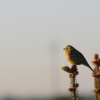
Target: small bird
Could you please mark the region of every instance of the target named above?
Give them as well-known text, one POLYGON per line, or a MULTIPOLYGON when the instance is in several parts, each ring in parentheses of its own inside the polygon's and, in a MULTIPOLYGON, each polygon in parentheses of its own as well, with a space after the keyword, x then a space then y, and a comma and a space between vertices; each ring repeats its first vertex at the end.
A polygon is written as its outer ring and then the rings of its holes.
POLYGON ((70 45, 69 45, 64 48, 64 52, 68 61, 72 64, 74 65, 78 65, 82 64, 88 67, 94 72, 93 70, 88 63, 82 53, 81 53, 73 47, 70 45))

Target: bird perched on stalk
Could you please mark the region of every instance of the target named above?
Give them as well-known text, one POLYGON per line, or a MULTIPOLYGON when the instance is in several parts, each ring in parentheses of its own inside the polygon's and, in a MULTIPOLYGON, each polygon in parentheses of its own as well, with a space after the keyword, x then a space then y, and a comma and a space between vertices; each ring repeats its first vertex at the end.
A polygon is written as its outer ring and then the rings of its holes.
POLYGON ((78 65, 82 64, 88 67, 94 72, 93 70, 88 63, 82 53, 81 53, 73 47, 70 45, 69 45, 64 48, 64 52, 68 61, 72 64, 74 65, 78 65))

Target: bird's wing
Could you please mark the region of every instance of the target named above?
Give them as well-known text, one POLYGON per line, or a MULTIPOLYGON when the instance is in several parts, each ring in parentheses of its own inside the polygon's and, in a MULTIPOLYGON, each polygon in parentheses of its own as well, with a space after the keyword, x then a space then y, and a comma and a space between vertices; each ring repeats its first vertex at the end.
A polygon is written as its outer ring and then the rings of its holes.
POLYGON ((79 53, 78 54, 80 61, 81 59, 82 64, 89 67, 89 65, 87 61, 83 55, 83 54, 78 51, 79 53))
POLYGON ((81 53, 77 50, 76 49, 73 53, 72 55, 71 53, 71 58, 75 61, 76 61, 77 64, 83 64, 87 66, 89 65, 86 60, 82 53, 81 53))
POLYGON ((83 53, 79 53, 80 58, 82 62, 82 64, 88 67, 94 72, 94 71, 90 66, 85 58, 82 54, 83 53))
POLYGON ((90 66, 87 61, 83 55, 83 54, 78 51, 76 51, 73 53, 74 55, 71 55, 71 58, 78 64, 82 64, 88 67, 94 72, 92 68, 90 66), (76 54, 74 54, 74 53, 75 53, 76 54))

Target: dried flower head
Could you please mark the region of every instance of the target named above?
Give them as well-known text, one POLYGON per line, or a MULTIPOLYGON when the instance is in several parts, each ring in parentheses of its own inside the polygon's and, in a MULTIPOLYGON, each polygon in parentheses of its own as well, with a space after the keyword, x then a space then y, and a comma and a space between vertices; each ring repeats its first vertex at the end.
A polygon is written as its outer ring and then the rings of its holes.
POLYGON ((94 74, 93 72, 92 76, 95 78, 99 78, 100 76, 98 74, 94 74))
POLYGON ((79 87, 79 84, 77 83, 74 85, 77 87, 79 87))
POLYGON ((99 63, 100 63, 100 59, 99 57, 96 61, 99 63))
POLYGON ((68 91, 73 91, 73 88, 68 88, 68 91))
POLYGON ((80 73, 77 71, 73 74, 78 75, 80 73))
POLYGON ((97 59, 98 58, 98 54, 95 53, 94 55, 94 59, 97 59))
POLYGON ((69 77, 72 78, 73 78, 73 74, 71 73, 69 73, 69 77))
POLYGON ((74 100, 79 100, 79 98, 77 98, 74 100))
POLYGON ((99 78, 100 76, 100 72, 97 72, 96 74, 99 78))
POLYGON ((97 64, 97 60, 93 60, 92 62, 93 64, 97 64))
POLYGON ((96 93, 100 93, 100 89, 98 88, 97 88, 93 91, 96 93))

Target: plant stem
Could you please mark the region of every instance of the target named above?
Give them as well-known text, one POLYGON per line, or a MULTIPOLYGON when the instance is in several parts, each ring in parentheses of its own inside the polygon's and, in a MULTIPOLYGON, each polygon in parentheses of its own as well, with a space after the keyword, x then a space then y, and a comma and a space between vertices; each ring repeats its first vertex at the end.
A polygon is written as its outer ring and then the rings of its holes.
POLYGON ((72 94, 72 100, 75 100, 76 98, 76 92, 75 79, 75 74, 73 72, 73 78, 71 78, 73 91, 72 94))

